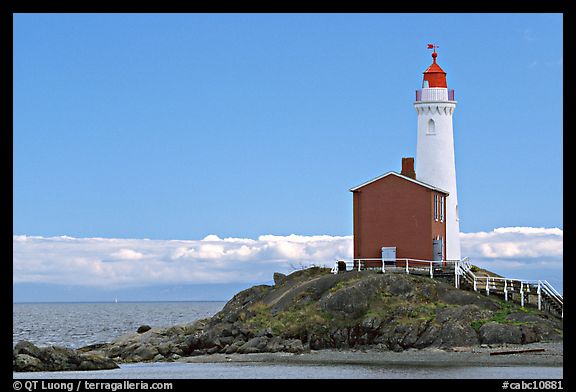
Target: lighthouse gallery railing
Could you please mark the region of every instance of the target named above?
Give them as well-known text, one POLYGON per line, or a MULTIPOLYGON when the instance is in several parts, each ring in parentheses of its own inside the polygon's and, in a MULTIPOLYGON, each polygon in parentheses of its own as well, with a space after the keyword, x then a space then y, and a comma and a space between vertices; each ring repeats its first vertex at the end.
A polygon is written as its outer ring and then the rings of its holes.
POLYGON ((438 88, 425 88, 427 89, 416 90, 416 97, 415 101, 419 102, 436 101, 454 101, 455 94, 454 89, 438 88))

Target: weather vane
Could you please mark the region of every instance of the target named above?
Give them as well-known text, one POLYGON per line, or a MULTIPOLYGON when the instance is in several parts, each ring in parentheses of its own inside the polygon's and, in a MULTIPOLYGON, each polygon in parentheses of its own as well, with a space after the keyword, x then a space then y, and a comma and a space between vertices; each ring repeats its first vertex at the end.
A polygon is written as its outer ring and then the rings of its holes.
POLYGON ((435 49, 440 47, 434 44, 428 44, 427 47, 429 49, 433 49, 433 50, 435 54, 435 49))

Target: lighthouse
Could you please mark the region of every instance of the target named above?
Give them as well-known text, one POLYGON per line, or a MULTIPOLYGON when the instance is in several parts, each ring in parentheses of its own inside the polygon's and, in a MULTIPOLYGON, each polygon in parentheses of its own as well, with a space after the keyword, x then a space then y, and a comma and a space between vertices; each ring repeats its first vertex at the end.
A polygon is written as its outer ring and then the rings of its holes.
POLYGON ((429 44, 428 48, 433 50, 432 56, 433 62, 425 71, 421 90, 416 90, 416 100, 414 104, 418 118, 416 161, 416 179, 449 192, 449 197, 445 198, 446 215, 437 217, 446 219, 446 234, 444 256, 444 260, 460 260, 461 256, 460 247, 458 207, 452 116, 457 103, 454 99, 454 91, 447 88, 446 73, 437 63, 436 45, 429 44))

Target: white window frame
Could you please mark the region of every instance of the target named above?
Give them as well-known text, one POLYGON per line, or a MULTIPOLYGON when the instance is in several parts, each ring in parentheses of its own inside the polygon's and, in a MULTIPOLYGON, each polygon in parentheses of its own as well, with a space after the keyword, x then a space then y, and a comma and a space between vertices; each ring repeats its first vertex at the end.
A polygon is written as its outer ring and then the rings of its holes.
POLYGON ((445 246, 443 237, 439 235, 438 238, 441 241, 442 255, 441 257, 443 262, 445 259, 445 246))
POLYGON ((436 193, 434 193, 434 220, 437 221, 438 221, 438 194, 436 193))
POLYGON ((444 216, 445 200, 445 196, 441 195, 443 196, 440 196, 440 222, 444 222, 444 216))

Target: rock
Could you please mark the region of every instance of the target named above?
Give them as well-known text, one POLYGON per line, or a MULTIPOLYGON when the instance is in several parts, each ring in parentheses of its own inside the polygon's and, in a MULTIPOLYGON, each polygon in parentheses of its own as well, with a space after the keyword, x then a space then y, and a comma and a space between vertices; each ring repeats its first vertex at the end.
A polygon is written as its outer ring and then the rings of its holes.
MULTIPOLYGON (((393 279, 387 278, 388 288, 388 292, 395 296, 400 296, 409 297, 416 291, 416 286, 413 281, 402 279, 393 279)), ((386 275, 387 277, 391 275, 386 275)))
POLYGON ((548 319, 540 317, 534 314, 523 312, 518 312, 510 314, 506 318, 506 320, 522 324, 520 328, 522 332, 522 343, 530 343, 540 341, 557 341, 562 340, 562 320, 548 319))
POLYGON ((498 305, 488 297, 476 292, 472 292, 459 289, 446 285, 438 285, 437 290, 438 300, 448 304, 457 305, 469 305, 473 304, 485 309, 496 310, 498 309, 498 305))
POLYGON ((149 345, 142 345, 137 348, 133 351, 131 356, 134 357, 138 356, 139 357, 144 361, 152 360, 155 356, 159 354, 158 350, 156 347, 149 345))
POLYGON ((121 357, 121 356, 123 349, 122 347, 117 345, 113 345, 106 351, 106 355, 110 358, 121 357))
POLYGON ((160 355, 161 355, 165 357, 171 356, 169 355, 174 352, 175 348, 173 344, 168 342, 165 342, 160 344, 156 347, 160 355))
POLYGON ((140 344, 135 342, 125 347, 122 347, 120 351, 120 355, 123 359, 127 360, 135 355, 134 352, 141 346, 140 344))
POLYGON ((404 334, 403 338, 400 342, 400 345, 405 348, 411 348, 416 345, 421 334, 426 330, 427 324, 426 322, 420 322, 409 326, 404 334))
POLYGON ((292 353, 301 353, 307 350, 300 339, 289 339, 284 342, 284 347, 285 345, 284 351, 285 351, 292 353))
POLYGON ((522 344, 527 344, 537 342, 541 340, 536 330, 533 326, 522 326, 521 325, 520 330, 522 334, 522 339, 521 337, 522 344))
POLYGON ((189 324, 157 329, 143 324, 137 331, 121 336, 112 343, 87 346, 77 350, 54 347, 40 349, 29 342, 20 342, 13 349, 13 369, 76 370, 116 367, 116 361, 134 362, 143 361, 173 361, 181 357, 221 353, 229 354, 236 353, 284 352, 295 353, 328 348, 340 349, 376 347, 396 351, 429 347, 445 349, 497 344, 562 340, 562 322, 529 310, 522 310, 512 302, 506 303, 493 296, 488 298, 478 293, 454 288, 451 284, 421 276, 391 273, 381 274, 353 271, 331 274, 329 269, 313 268, 286 275, 278 273, 274 275, 275 286, 262 285, 252 287, 237 294, 213 317, 189 324), (498 319, 509 311, 505 325, 486 321, 498 319), (483 324, 477 331, 473 329, 483 324))
POLYGON ((29 342, 20 342, 14 347, 13 354, 13 371, 19 372, 40 371, 57 371, 80 370, 92 370, 111 369, 118 368, 118 365, 111 359, 93 352, 82 353, 82 352, 68 348, 53 346, 41 348, 37 347, 29 342))
POLYGON ((211 318, 208 323, 207 327, 211 327, 223 321, 230 323, 238 321, 242 313, 246 312, 246 308, 257 301, 272 288, 272 286, 266 285, 257 285, 237 293, 231 300, 227 302, 223 309, 211 318))
POLYGON ((555 328, 551 325, 544 323, 540 323, 533 325, 534 331, 539 338, 539 341, 562 341, 562 330, 555 328))
POLYGON ((519 327, 512 325, 496 323, 497 322, 488 322, 480 327, 479 334, 480 344, 501 344, 505 343, 518 344, 522 344, 522 333, 519 327))
POLYGON ((98 344, 93 344, 76 349, 78 350, 76 351, 84 353, 87 352, 103 352, 107 350, 110 346, 110 344, 108 343, 96 343, 98 344))
POLYGON ((448 323, 444 324, 438 334, 438 337, 436 342, 440 348, 449 348, 461 346, 472 346, 478 344, 478 336, 476 332, 469 324, 460 322, 454 323, 448 323))
POLYGON ((272 329, 269 327, 257 332, 256 335, 257 336, 265 336, 269 338, 273 337, 274 334, 273 333, 272 329))
POLYGON ((37 358, 39 357, 41 353, 41 349, 36 346, 32 343, 28 341, 19 341, 15 346, 13 350, 13 351, 15 355, 20 354, 26 354, 32 357, 36 357, 37 358))
POLYGON ((238 348, 237 352, 241 354, 256 353, 263 352, 268 342, 269 338, 265 336, 255 337, 251 339, 238 348))
POLYGON ((13 370, 17 372, 25 372, 42 371, 46 370, 44 364, 37 358, 27 354, 17 354, 14 361, 13 370))
POLYGON ((276 272, 273 274, 273 278, 275 286, 279 286, 280 285, 286 281, 286 275, 281 273, 276 272))
POLYGON ((432 323, 428 323, 425 328, 416 341, 413 346, 414 348, 421 349, 427 347, 433 346, 437 346, 438 336, 440 331, 440 327, 432 323))
POLYGON ((206 354, 213 354, 217 353, 220 349, 220 348, 216 346, 206 350, 206 354))
POLYGON ((320 301, 320 306, 324 309, 333 312, 341 312, 346 314, 350 317, 356 317, 364 313, 368 309, 369 301, 365 293, 359 287, 352 286, 339 290, 334 293, 328 295, 320 301))
POLYGON ((306 351, 305 347, 300 339, 284 339, 280 337, 274 337, 269 339, 266 345, 262 350, 266 352, 283 352, 300 353, 306 351))
POLYGON ((240 347, 246 343, 245 341, 240 339, 240 340, 235 341, 234 343, 230 345, 226 348, 225 353, 228 354, 236 353, 240 347))
POLYGON ((163 335, 168 336, 175 336, 184 335, 187 329, 185 327, 178 325, 176 325, 163 330, 163 335))
POLYGON ((78 370, 96 370, 115 369, 119 367, 112 359, 99 355, 85 355, 81 356, 82 360, 79 365, 78 370))
POLYGON ((137 329, 137 333, 141 334, 142 333, 146 332, 152 329, 152 327, 148 325, 142 325, 137 329))
POLYGON ((284 339, 276 336, 269 339, 267 343, 266 350, 268 352, 279 352, 284 350, 285 348, 284 339))
POLYGON ((492 316, 492 312, 488 310, 480 308, 478 305, 472 304, 471 305, 453 306, 439 309, 436 313, 436 321, 441 324, 457 322, 462 323, 471 323, 474 321, 490 318, 492 316))

